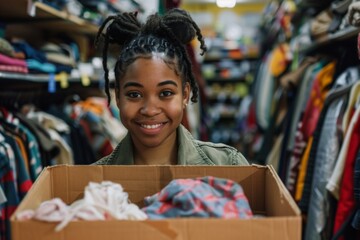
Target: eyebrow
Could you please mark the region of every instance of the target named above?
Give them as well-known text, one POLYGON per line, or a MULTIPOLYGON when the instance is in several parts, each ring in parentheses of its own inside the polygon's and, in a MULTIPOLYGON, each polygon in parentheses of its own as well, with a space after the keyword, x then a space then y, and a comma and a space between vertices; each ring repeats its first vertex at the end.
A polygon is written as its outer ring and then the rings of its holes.
POLYGON ((176 82, 172 80, 166 80, 164 81, 159 83, 158 86, 162 86, 170 84, 176 86, 177 87, 178 86, 176 82))
POLYGON ((136 82, 126 82, 123 87, 123 88, 132 87, 142 87, 144 86, 136 82))
MULTIPOLYGON (((123 88, 132 87, 141 87, 141 88, 144 86, 136 82, 126 82, 123 87, 123 88)), ((158 86, 162 86, 170 84, 176 86, 176 87, 178 86, 176 82, 172 80, 166 80, 164 81, 159 83, 158 86)))

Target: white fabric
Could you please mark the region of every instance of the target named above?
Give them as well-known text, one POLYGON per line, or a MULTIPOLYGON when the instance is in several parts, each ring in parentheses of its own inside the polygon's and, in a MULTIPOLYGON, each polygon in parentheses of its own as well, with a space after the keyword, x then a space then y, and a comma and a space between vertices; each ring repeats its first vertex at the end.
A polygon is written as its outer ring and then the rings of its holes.
POLYGON ((360 25, 360 2, 356 1, 352 2, 354 3, 351 3, 348 9, 348 15, 347 13, 348 19, 349 24, 354 25, 352 26, 359 27, 360 25))
POLYGON ((143 220, 147 219, 147 215, 136 205, 129 202, 128 197, 128 193, 124 192, 121 185, 108 181, 104 181, 100 183, 91 182, 85 187, 84 198, 76 201, 69 206, 62 202, 62 200, 57 198, 44 202, 35 210, 26 210, 18 213, 16 217, 20 220, 36 219, 51 222, 61 222, 56 226, 55 231, 60 231, 66 227, 69 222, 76 220, 87 220, 87 221, 115 219, 122 220, 143 220))
POLYGON ((66 122, 61 119, 54 116, 45 112, 39 111, 30 111, 26 116, 27 118, 35 120, 39 123, 41 123, 43 127, 44 127, 47 129, 53 129, 57 131, 58 132, 68 133, 70 132, 70 128, 66 123, 66 122))
POLYGON ((73 151, 66 141, 61 137, 59 133, 52 129, 47 129, 47 131, 49 134, 51 138, 56 144, 58 146, 60 150, 59 154, 55 157, 56 164, 68 164, 73 165, 74 163, 73 151))
POLYGON ((46 130, 49 134, 52 141, 54 141, 59 148, 61 152, 55 157, 56 164, 68 164, 72 165, 74 162, 73 151, 67 142, 61 137, 60 133, 64 133, 69 134, 70 132, 70 127, 66 123, 66 122, 61 119, 42 111, 31 111, 25 116, 28 118, 36 121, 42 125, 46 130))

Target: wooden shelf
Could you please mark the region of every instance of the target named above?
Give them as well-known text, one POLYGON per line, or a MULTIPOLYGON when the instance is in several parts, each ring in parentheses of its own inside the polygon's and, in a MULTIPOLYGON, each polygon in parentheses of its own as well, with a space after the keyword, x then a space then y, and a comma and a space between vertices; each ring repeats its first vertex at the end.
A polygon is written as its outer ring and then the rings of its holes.
POLYGON ((36 2, 29 6, 27 0, 17 0, 5 1, 5 0, 0 2, 0 16, 1 20, 10 24, 27 24, 44 29, 60 31, 73 32, 95 35, 98 30, 98 26, 78 17, 63 11, 60 11, 40 2, 36 2))

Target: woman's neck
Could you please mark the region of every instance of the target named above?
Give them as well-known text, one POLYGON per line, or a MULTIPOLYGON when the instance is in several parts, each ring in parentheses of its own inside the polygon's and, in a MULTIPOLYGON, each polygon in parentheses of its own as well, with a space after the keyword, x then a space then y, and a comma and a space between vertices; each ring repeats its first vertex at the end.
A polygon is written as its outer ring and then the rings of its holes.
POLYGON ((150 148, 142 146, 134 146, 134 152, 133 157, 134 155, 134 161, 135 165, 176 165, 177 163, 177 141, 175 138, 174 141, 170 141, 157 147, 150 148))

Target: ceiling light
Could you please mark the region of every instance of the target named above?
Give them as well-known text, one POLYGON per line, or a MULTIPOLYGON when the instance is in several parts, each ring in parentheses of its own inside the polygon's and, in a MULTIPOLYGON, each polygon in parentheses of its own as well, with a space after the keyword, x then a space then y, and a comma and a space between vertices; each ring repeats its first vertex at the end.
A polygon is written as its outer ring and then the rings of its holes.
POLYGON ((236 0, 216 0, 216 3, 218 7, 223 8, 231 8, 235 7, 236 4, 236 0))

